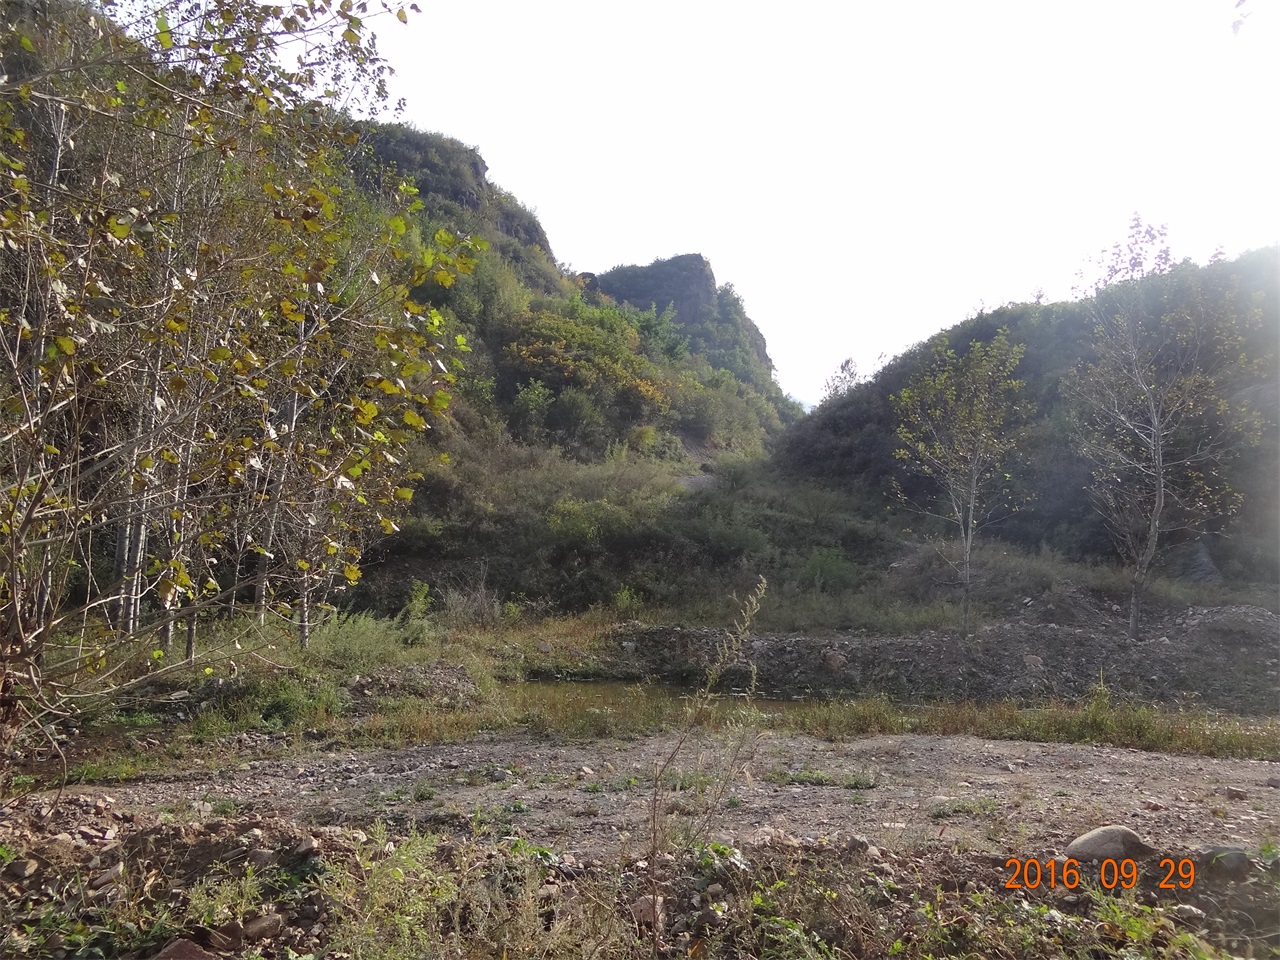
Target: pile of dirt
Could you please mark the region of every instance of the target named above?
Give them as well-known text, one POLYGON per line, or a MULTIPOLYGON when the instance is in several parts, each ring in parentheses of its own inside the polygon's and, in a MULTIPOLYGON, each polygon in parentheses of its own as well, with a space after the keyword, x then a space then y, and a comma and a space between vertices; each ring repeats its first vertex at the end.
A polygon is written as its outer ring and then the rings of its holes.
MULTIPOLYGON (((1147 621, 1140 641, 1127 638, 1124 611, 1092 599, 1085 591, 1059 584, 1050 596, 1024 598, 1005 622, 980 628, 968 641, 938 630, 905 637, 873 636, 864 631, 827 633, 820 638, 802 634, 754 635, 745 641, 741 657, 723 675, 727 687, 746 687, 754 664, 759 692, 776 697, 886 694, 901 701, 955 700, 1041 702, 1049 698, 1082 699, 1100 680, 1115 694, 1141 701, 1178 706, 1194 705, 1244 715, 1280 714, 1280 616, 1258 607, 1193 608, 1147 621)), ((697 682, 724 642, 723 630, 629 624, 612 633, 613 649, 604 652, 604 670, 624 678, 652 676, 676 682, 697 682)))
POLYGON ((393 669, 384 668, 365 676, 355 676, 345 684, 344 689, 352 698, 356 713, 372 712, 378 700, 384 698, 412 698, 422 700, 443 709, 464 709, 475 705, 481 698, 481 692, 464 667, 442 663, 429 665, 409 665, 393 669))

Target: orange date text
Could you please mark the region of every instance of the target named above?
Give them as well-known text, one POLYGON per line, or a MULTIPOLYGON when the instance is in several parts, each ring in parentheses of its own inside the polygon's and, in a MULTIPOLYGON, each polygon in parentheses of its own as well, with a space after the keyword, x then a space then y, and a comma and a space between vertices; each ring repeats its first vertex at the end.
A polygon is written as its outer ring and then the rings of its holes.
MULTIPOLYGON (((1009 858, 1004 865, 1009 874, 1004 885, 1006 889, 1074 889, 1087 879, 1094 879, 1105 889, 1132 889, 1139 883, 1139 864, 1133 859, 1105 859, 1101 863, 1084 867, 1075 859, 1060 860, 1050 859, 1042 861, 1031 858, 1009 858)), ((1191 889, 1195 882, 1195 863, 1189 859, 1164 858, 1158 863, 1160 876, 1157 885, 1161 889, 1191 889)))

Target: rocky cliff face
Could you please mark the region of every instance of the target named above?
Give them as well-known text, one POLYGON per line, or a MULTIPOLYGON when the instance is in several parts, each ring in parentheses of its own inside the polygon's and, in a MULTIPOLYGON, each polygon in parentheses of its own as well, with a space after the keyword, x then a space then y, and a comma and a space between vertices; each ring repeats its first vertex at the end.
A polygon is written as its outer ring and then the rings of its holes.
POLYGON ((675 309, 674 322, 683 329, 694 352, 704 355, 712 365, 729 370, 740 379, 766 389, 774 366, 767 352, 765 339, 754 322, 746 315, 742 302, 730 285, 717 286, 710 263, 700 254, 694 253, 656 260, 648 266, 620 266, 598 276, 594 281, 599 291, 641 309, 653 307, 660 312, 671 306, 675 309))
POLYGON ((646 309, 653 305, 660 312, 673 304, 676 312, 675 321, 685 327, 711 319, 716 311, 717 287, 711 264, 700 254, 694 253, 656 260, 648 266, 619 266, 597 277, 599 289, 617 300, 627 302, 640 309, 646 309))
POLYGON ((402 124, 369 125, 365 133, 379 162, 393 165, 402 175, 413 176, 422 200, 431 214, 445 220, 458 219, 462 211, 471 211, 496 234, 511 238, 524 246, 540 248, 552 259, 548 238, 536 216, 521 205, 515 197, 491 183, 487 177, 488 167, 477 149, 438 133, 417 130, 402 124))

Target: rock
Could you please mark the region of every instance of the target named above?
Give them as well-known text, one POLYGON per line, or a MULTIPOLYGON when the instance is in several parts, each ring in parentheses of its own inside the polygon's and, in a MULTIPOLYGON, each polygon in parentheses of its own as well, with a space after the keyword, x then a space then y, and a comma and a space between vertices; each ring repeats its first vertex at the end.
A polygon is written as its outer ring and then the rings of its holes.
POLYGON ((743 845, 750 847, 763 847, 796 848, 800 846, 798 839, 783 830, 765 825, 755 830, 744 839, 743 845))
POLYGON ((245 941, 254 942, 277 936, 282 931, 284 924, 284 919, 281 915, 274 913, 266 913, 249 920, 244 924, 243 935, 245 941))
POLYGON ((183 938, 170 941, 159 953, 154 956, 152 960, 219 960, 215 956, 191 941, 183 938))
POLYGON ((1206 917, 1206 913, 1202 910, 1190 904, 1179 904, 1172 909, 1172 914, 1176 917, 1184 921, 1191 923, 1200 923, 1204 921, 1206 917))
POLYGON ((652 927, 665 925, 665 898, 660 896, 644 895, 633 902, 630 909, 634 920, 638 925, 652 927))
POLYGON ((266 869, 275 864, 277 857, 274 851, 263 848, 257 848, 249 851, 246 855, 246 863, 257 871, 261 872, 266 869))
POLYGON ((1240 848, 1226 847, 1212 847, 1200 852, 1196 857, 1197 869, 1203 874, 1213 878, 1239 882, 1247 879, 1252 866, 1251 862, 1246 852, 1240 848))
POLYGON ((845 852, 850 855, 856 856, 865 854, 871 846, 868 840, 861 836, 856 835, 849 838, 845 845, 845 852))
POLYGON ((16 859, 8 864, 2 873, 5 878, 16 880, 24 880, 34 875, 39 869, 39 863, 31 859, 16 859))
POLYGON ((1144 857, 1156 851, 1147 844, 1130 828, 1117 825, 1106 825, 1081 835, 1071 842, 1066 851, 1066 856, 1082 863, 1097 862, 1108 859, 1121 860, 1127 858, 1144 857))
POLYGON ((1237 787, 1227 786, 1224 792, 1229 800, 1248 800, 1248 794, 1245 790, 1237 787))
POLYGON ((123 862, 119 862, 97 875, 89 884, 89 889, 93 890, 97 890, 120 879, 124 873, 124 867, 123 862))
POLYGON ((1152 811, 1161 811, 1166 809, 1165 805, 1154 799, 1146 798, 1141 801, 1141 806, 1145 809, 1152 811))
POLYGON ((548 655, 552 652, 552 647, 550 643, 544 640, 537 642, 536 648, 539 654, 548 655))
POLYGON ((210 945, 215 949, 222 951, 234 951, 239 950, 244 940, 244 928, 240 922, 234 920, 220 926, 214 930, 210 931, 210 945))
POLYGON ((833 673, 837 673, 843 671, 848 665, 848 658, 843 654, 836 650, 831 650, 826 653, 823 659, 823 663, 826 670, 833 673))
POLYGON ((1265 782, 1268 787, 1280 789, 1280 776, 1272 776, 1265 782))
POLYGON ((1040 672, 1044 671, 1044 664, 1042 658, 1026 653, 1023 657, 1024 664, 1028 670, 1040 672))
POLYGON ((303 839, 297 846, 294 851, 294 856, 305 857, 310 857, 318 855, 319 851, 319 843, 314 837, 308 836, 303 839))

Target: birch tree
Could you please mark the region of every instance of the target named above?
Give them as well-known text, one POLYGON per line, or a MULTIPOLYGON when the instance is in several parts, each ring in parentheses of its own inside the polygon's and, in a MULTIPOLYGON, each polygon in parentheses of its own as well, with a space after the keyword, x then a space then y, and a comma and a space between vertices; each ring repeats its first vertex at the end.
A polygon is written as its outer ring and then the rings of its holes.
POLYGON ((927 480, 927 499, 912 506, 955 527, 960 559, 952 563, 962 585, 962 634, 969 634, 973 544, 980 529, 1006 516, 1015 507, 1010 498, 1005 466, 1016 444, 1015 427, 1025 411, 1018 397, 1024 383, 1012 376, 1026 348, 1010 343, 1003 329, 988 343, 973 341, 962 357, 949 347, 944 335, 935 342, 930 363, 891 399, 900 421, 897 433, 902 445, 894 454, 909 470, 927 480))
POLYGON ((1225 469, 1243 444, 1257 439, 1260 422, 1255 412, 1231 399, 1233 380, 1247 375, 1253 364, 1244 354, 1245 333, 1257 316, 1237 314, 1231 297, 1208 288, 1203 272, 1175 267, 1165 242, 1165 229, 1146 226, 1135 216, 1127 240, 1113 248, 1095 287, 1091 308, 1094 322, 1093 357, 1081 365, 1069 387, 1078 407, 1074 433, 1080 451, 1093 468, 1089 494, 1119 554, 1130 569, 1129 637, 1139 637, 1142 595, 1158 557, 1173 535, 1197 535, 1238 509, 1242 500, 1227 481, 1225 469))
MULTIPOLYGON (((474 243, 442 232, 424 243, 409 224, 417 204, 412 187, 390 183, 381 197, 356 192, 345 153, 359 145, 345 110, 381 93, 381 66, 367 31, 368 4, 316 2, 290 7, 220 0, 97 8, 56 0, 46 5, 6 4, 0 27, 0 565, 0 758, 24 721, 65 712, 74 688, 114 642, 169 644, 174 622, 187 621, 189 654, 197 615, 229 601, 257 578, 275 615, 294 616, 291 601, 357 580, 362 530, 393 527, 396 508, 412 495, 401 449, 449 400, 442 317, 412 302, 408 290, 429 278, 446 285, 473 265, 474 243), (302 502, 307 536, 279 537, 278 518, 302 502), (288 67, 284 46, 304 64, 288 67)), ((304 614, 296 626, 305 640, 311 623, 304 614)))

